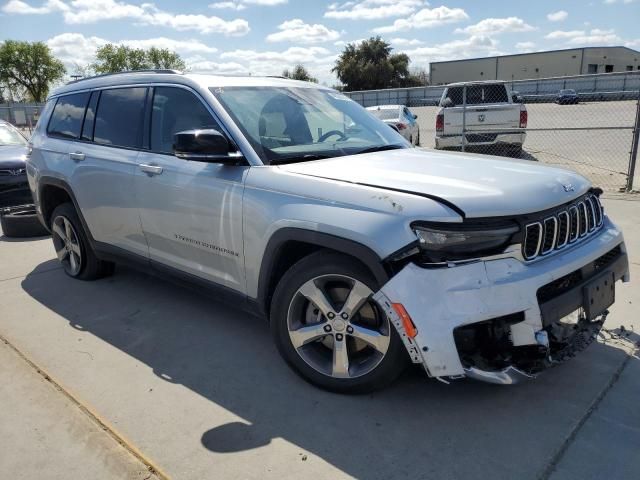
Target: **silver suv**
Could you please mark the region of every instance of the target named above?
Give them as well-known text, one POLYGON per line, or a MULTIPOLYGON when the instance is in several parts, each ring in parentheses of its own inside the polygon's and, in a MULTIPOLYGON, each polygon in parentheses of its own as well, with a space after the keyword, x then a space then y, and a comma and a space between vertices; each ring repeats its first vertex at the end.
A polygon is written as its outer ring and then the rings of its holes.
POLYGON ((445 380, 468 377, 504 384, 530 377, 574 354, 595 337, 613 300, 616 280, 629 280, 627 257, 622 234, 603 212, 598 190, 574 172, 501 158, 416 149, 392 129, 342 94, 319 85, 276 78, 205 76, 156 71, 101 76, 71 83, 52 93, 36 130, 27 166, 29 182, 42 223, 51 230, 55 250, 68 276, 90 281, 112 273, 114 262, 132 262, 212 288, 216 298, 227 299, 267 318, 282 356, 302 377, 326 389, 343 392, 366 392, 390 383, 409 362, 421 365, 429 376, 445 380))

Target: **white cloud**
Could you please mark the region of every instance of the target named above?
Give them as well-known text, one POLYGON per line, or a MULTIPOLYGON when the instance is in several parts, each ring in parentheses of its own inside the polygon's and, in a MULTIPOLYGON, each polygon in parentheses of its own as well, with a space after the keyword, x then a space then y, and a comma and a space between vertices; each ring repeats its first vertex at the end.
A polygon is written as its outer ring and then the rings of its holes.
POLYGON ((279 31, 268 35, 266 38, 268 42, 276 42, 287 41, 305 44, 321 43, 335 40, 340 37, 340 33, 325 26, 320 24, 306 24, 302 19, 292 19, 284 22, 277 27, 279 31))
POLYGON ((504 53, 499 50, 497 41, 487 36, 471 36, 461 40, 456 40, 426 47, 420 47, 412 49, 405 49, 401 51, 407 54, 411 58, 413 66, 424 66, 430 62, 456 59, 473 58, 471 57, 498 55, 504 53))
POLYGON ((629 4, 634 2, 636 0, 604 0, 603 4, 613 4, 620 3, 629 4))
POLYGON ((568 12, 567 12, 563 10, 558 11, 547 14, 547 19, 552 22, 560 22, 565 20, 568 16, 568 12))
POLYGON ((229 9, 239 11, 246 9, 247 5, 274 6, 284 4, 289 0, 228 0, 226 1, 222 1, 216 2, 209 4, 209 8, 216 9, 229 9))
POLYGON ((428 8, 422 9, 406 18, 402 19, 398 19, 391 25, 376 28, 372 31, 378 33, 386 33, 414 29, 439 27, 446 24, 455 23, 466 20, 469 18, 466 12, 460 8, 449 8, 445 6, 440 6, 432 9, 428 8))
POLYGON ((417 39, 396 38, 392 38, 390 42, 394 45, 399 47, 424 45, 424 42, 417 39))
POLYGON ((562 41, 568 45, 574 45, 578 46, 583 45, 612 45, 622 43, 622 39, 617 35, 613 29, 605 30, 596 28, 588 31, 583 30, 561 31, 553 31, 545 36, 545 39, 562 41))
POLYGON ((209 4, 209 8, 216 9, 230 9, 238 11, 243 10, 246 8, 245 4, 239 2, 227 1, 217 2, 209 4))
POLYGON ((337 55, 323 47, 315 46, 308 47, 291 47, 283 51, 273 51, 235 50, 221 53, 220 58, 225 61, 234 62, 245 66, 252 75, 280 75, 285 68, 290 68, 297 64, 302 64, 315 77, 321 82, 331 83, 336 81, 331 73, 331 69, 334 65, 337 55))
POLYGON ((517 42, 515 46, 518 51, 523 52, 530 52, 535 50, 536 46, 537 45, 533 42, 528 41, 524 42, 517 42))
POLYGON ((502 33, 521 32, 525 32, 534 30, 536 29, 520 18, 516 17, 509 17, 505 18, 486 18, 475 24, 462 28, 455 29, 455 33, 463 33, 473 35, 493 35, 502 33))
POLYGON ((100 47, 108 43, 126 45, 135 48, 147 49, 151 47, 164 48, 183 54, 212 54, 218 52, 216 48, 207 45, 197 40, 177 40, 164 37, 132 40, 111 41, 95 36, 86 37, 78 33, 64 33, 53 37, 46 42, 53 54, 69 67, 77 65, 87 65, 95 61, 95 51, 100 47))
MULTIPOLYGON (((61 12, 66 24, 90 24, 105 20, 124 19, 130 19, 139 24, 169 27, 179 31, 194 30, 202 34, 218 33, 230 36, 238 36, 247 34, 250 29, 247 21, 243 19, 225 20, 218 17, 198 14, 178 14, 161 10, 150 3, 144 3, 136 5, 114 0, 70 0, 66 2, 59 0, 49 0, 40 7, 34 7, 20 0, 11 0, 1 8, 5 13, 16 14, 42 14, 56 12, 61 12)), ((250 0, 255 1, 270 1, 268 0, 250 0)))
POLYGON ((360 1, 349 1, 341 3, 334 3, 329 5, 323 17, 342 20, 371 20, 395 17, 405 16, 413 13, 416 9, 425 3, 421 0, 362 0, 360 1))

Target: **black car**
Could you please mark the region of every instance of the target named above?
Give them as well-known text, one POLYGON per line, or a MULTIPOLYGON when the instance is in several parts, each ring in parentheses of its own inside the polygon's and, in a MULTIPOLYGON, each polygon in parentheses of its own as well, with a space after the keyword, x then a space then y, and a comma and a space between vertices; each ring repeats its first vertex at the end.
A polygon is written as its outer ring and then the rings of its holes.
POLYGON ((28 141, 20 131, 7 122, 0 120, 0 226, 4 235, 10 237, 24 237, 45 235, 47 233, 37 219, 33 204, 33 199, 28 184, 26 172, 26 159, 28 152, 28 141))
POLYGON ((579 99, 578 95, 575 90, 571 89, 561 89, 556 98, 556 103, 561 104, 579 104, 579 99))

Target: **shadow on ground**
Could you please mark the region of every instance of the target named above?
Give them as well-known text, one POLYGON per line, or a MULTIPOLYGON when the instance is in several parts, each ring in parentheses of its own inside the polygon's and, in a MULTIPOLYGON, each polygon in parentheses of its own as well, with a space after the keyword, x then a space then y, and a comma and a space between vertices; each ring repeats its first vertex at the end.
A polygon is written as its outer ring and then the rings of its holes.
POLYGON ((58 264, 53 260, 43 263, 23 280, 22 288, 36 300, 66 319, 73 328, 89 332, 147 365, 165 381, 181 384, 245 420, 221 425, 203 425, 202 431, 182 432, 182 436, 195 435, 206 449, 216 452, 238 452, 263 446, 280 437, 309 451, 348 474, 358 478, 537 478, 623 361, 625 355, 618 349, 597 343, 570 363, 549 371, 536 380, 514 387, 499 387, 465 380, 446 385, 427 378, 418 368, 410 369, 396 384, 381 392, 363 396, 342 396, 321 391, 299 379, 280 358, 272 342, 266 322, 173 284, 121 267, 113 277, 94 282, 74 281, 58 269, 37 274, 58 264))

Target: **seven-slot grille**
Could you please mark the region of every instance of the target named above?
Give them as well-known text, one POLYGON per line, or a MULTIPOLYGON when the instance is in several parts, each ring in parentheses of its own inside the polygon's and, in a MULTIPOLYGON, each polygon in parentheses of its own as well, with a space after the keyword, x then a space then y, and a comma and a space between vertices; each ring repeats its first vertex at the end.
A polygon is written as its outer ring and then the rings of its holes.
POLYGON ((527 224, 525 228, 525 235, 522 247, 522 252, 525 259, 530 260, 546 255, 584 238, 593 233, 603 225, 603 213, 601 205, 597 195, 589 194, 575 203, 557 210, 539 221, 527 224))

